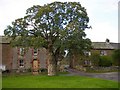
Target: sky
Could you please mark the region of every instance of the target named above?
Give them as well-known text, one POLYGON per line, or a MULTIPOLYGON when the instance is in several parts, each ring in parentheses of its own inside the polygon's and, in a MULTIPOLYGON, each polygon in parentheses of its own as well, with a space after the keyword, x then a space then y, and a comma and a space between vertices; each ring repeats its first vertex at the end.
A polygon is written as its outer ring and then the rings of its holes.
POLYGON ((10 23, 16 19, 21 18, 25 16, 26 10, 34 5, 42 5, 56 1, 62 1, 60 2, 70 1, 74 2, 72 1, 80 2, 82 6, 86 8, 88 15, 89 19, 90 17, 89 25, 92 26, 92 29, 86 29, 85 31, 87 35, 87 38, 90 38, 92 42, 104 42, 106 39, 107 37, 110 41, 111 42, 118 42, 118 4, 119 0, 0 0, 0 35, 4 35, 4 29, 6 29, 7 25, 11 25, 12 24, 10 23))

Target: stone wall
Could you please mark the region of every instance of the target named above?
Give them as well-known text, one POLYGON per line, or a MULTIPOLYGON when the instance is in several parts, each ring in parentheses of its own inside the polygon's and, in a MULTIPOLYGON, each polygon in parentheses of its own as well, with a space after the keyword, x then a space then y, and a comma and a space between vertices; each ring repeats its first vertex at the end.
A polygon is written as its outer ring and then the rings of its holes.
POLYGON ((6 67, 6 69, 11 69, 12 67, 11 68, 12 64, 12 47, 11 49, 10 44, 4 43, 6 44, 2 44, 2 65, 5 65, 6 67))
POLYGON ((32 66, 32 49, 30 47, 29 50, 25 53, 24 60, 24 64, 26 69, 30 69, 32 66))
POLYGON ((87 71, 100 72, 105 72, 118 71, 120 70, 120 67, 116 66, 113 66, 109 67, 87 67, 86 70, 87 71))
POLYGON ((47 61, 46 49, 42 48, 40 49, 39 50, 39 56, 38 57, 40 61, 40 68, 47 68, 46 61, 47 63, 46 59, 47 61))
MULTIPOLYGON (((2 43, 2 38, 0 38, 0 78, 1 78, 2 66, 2 44, 1 41, 2 43)), ((3 79, 0 79, 0 82, 3 82, 1 80, 3 79)), ((0 85, 1 87, 1 83, 0 85)))
MULTIPOLYGON (((2 63, 2 65, 5 65, 7 70, 9 70, 14 71, 19 70, 20 66, 19 65, 19 61, 21 57, 20 58, 19 52, 19 48, 17 47, 11 47, 9 43, 3 43, 1 44, 0 45, 1 46, 0 51, 1 51, 0 54, 2 57, 1 56, 2 61, 1 59, 2 63)), ((25 53, 23 57, 24 63, 24 69, 32 69, 33 54, 33 48, 29 48, 25 53)), ((37 60, 39 60, 39 68, 47 68, 46 65, 47 67, 46 62, 46 49, 42 48, 41 47, 38 51, 37 60)))
POLYGON ((91 54, 94 53, 96 53, 100 55, 100 51, 105 51, 109 57, 113 52, 113 50, 107 49, 109 50, 104 50, 100 49, 102 50, 97 49, 99 50, 94 49, 92 51, 91 49, 91 54))

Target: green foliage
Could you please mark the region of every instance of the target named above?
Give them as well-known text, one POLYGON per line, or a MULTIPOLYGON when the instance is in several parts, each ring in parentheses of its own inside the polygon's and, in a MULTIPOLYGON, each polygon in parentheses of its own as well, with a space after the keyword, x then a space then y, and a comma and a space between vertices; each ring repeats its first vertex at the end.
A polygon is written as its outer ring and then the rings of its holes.
POLYGON ((78 2, 55 2, 42 6, 37 5, 27 9, 25 17, 17 19, 16 20, 12 22, 12 25, 7 27, 8 28, 4 30, 4 33, 5 35, 10 37, 11 39, 11 43, 15 46, 32 47, 37 48, 42 47, 46 48, 49 53, 51 53, 53 61, 57 61, 63 58, 65 54, 65 50, 68 50, 70 54, 71 52, 72 54, 75 52, 79 53, 83 53, 86 50, 90 49, 91 43, 90 39, 86 38, 86 35, 84 30, 87 28, 89 29, 90 27, 88 26, 89 18, 88 16, 85 8, 81 6, 82 5, 78 2))
POLYGON ((102 56, 100 57, 99 66, 106 67, 112 66, 112 62, 113 64, 112 59, 110 56, 102 56))
POLYGON ((99 66, 103 67, 107 67, 112 66, 113 62, 113 60, 111 56, 101 56, 97 53, 93 53, 90 57, 90 59, 92 62, 93 66, 99 67, 99 66))
POLYGON ((13 23, 12 21, 12 25, 7 27, 7 29, 5 29, 4 33, 6 36, 10 36, 12 39, 11 44, 12 42, 13 46, 22 46, 27 47, 31 46, 36 48, 39 47, 44 47, 47 49, 49 48, 50 51, 54 53, 52 54, 55 55, 58 53, 59 50, 59 54, 61 53, 66 49, 70 51, 71 49, 75 51, 79 51, 81 52, 89 48, 91 43, 89 39, 84 37, 86 36, 86 35, 84 31, 86 28, 90 28, 88 26, 89 18, 87 15, 86 9, 83 7, 82 7, 80 3, 76 2, 63 2, 65 3, 59 2, 56 2, 42 6, 37 5, 27 9, 26 14, 27 15, 23 18, 16 19, 13 23))
POLYGON ((97 53, 93 53, 90 57, 90 59, 93 65, 95 66, 99 66, 100 55, 97 53))
POLYGON ((113 64, 118 66, 119 64, 120 66, 120 49, 114 51, 112 56, 113 58, 113 64))

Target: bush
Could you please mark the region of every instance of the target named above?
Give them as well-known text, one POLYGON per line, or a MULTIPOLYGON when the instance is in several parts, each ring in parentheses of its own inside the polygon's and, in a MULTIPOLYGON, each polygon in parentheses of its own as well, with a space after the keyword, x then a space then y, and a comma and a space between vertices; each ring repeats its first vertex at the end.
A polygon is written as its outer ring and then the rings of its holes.
POLYGON ((47 69, 45 68, 40 68, 40 72, 47 72, 47 69))
POLYGON ((119 66, 120 64, 120 49, 114 51, 112 56, 113 60, 113 64, 117 66, 119 66))
POLYGON ((26 72, 32 72, 32 69, 30 68, 26 70, 28 71, 26 72))
POLYGON ((110 56, 101 56, 99 62, 99 66, 106 67, 112 66, 112 62, 113 64, 112 59, 110 56))
POLYGON ((100 56, 99 54, 95 53, 93 53, 90 58, 91 61, 94 66, 99 66, 100 56))

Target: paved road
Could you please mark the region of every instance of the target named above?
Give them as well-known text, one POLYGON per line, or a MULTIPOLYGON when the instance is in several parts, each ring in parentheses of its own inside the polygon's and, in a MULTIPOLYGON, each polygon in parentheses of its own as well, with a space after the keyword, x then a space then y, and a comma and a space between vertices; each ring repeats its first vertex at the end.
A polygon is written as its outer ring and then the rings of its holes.
POLYGON ((87 73, 79 71, 72 69, 68 69, 68 72, 71 73, 67 75, 75 75, 86 76, 90 77, 99 78, 110 80, 120 81, 118 79, 118 76, 120 73, 118 75, 118 72, 114 72, 106 73, 87 73))

